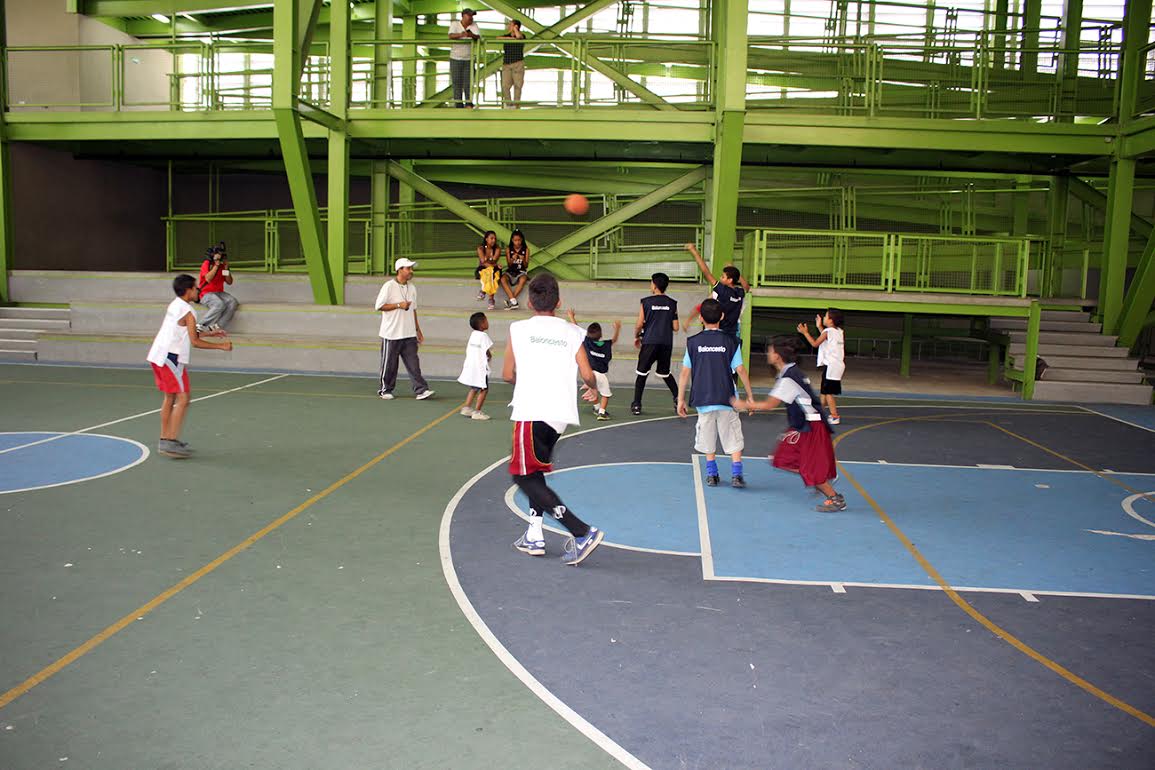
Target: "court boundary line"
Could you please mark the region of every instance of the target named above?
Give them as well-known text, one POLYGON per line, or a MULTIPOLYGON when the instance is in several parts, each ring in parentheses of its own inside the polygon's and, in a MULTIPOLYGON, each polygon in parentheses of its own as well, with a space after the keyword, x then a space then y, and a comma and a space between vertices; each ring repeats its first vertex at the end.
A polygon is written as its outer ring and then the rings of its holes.
MULTIPOLYGON (((55 441, 68 436, 85 434, 91 431, 107 427, 142 417, 160 413, 161 407, 151 410, 74 431, 64 432, 47 439, 0 450, 0 455, 55 441)), ((276 381, 291 375, 282 374, 233 388, 208 394, 197 398, 191 399, 189 403, 195 403, 276 381)))
POLYGON ((1155 477, 1155 472, 1099 470, 1023 467, 1007 465, 967 465, 908 463, 879 460, 838 460, 839 464, 885 467, 901 467, 961 470, 1000 471, 1044 473, 1083 474, 1102 476, 1124 476, 1155 477))
POLYGON ((1149 432, 1155 432, 1155 428, 1149 427, 1118 417, 1081 405, 1074 405, 1093 414, 1149 432))
MULTIPOLYGON (((671 461, 628 461, 619 463, 597 463, 568 467, 552 471, 546 474, 547 477, 557 474, 592 468, 607 467, 616 467, 624 465, 666 465, 685 466, 686 463, 671 461)), ((649 548, 618 543, 606 539, 602 541, 602 546, 628 551, 674 556, 689 557, 696 557, 700 556, 699 552, 694 552, 649 548)), ((530 518, 515 502, 515 497, 519 487, 512 483, 503 495, 506 506, 517 516, 528 523, 530 518)), ((563 537, 569 537, 569 532, 552 524, 543 522, 543 528, 555 535, 563 537)))
POLYGON ((187 588, 213 572, 218 568, 306 510, 369 470, 400 449, 458 413, 461 405, 455 405, 453 409, 427 423, 356 469, 347 474, 202 566, 131 612, 125 615, 55 661, 0 695, 0 710, 45 681, 49 679, 124 629, 148 615, 187 588))
MULTIPOLYGON (((73 435, 84 435, 121 441, 135 445, 142 450, 141 456, 129 464, 113 470, 90 476, 55 483, 16 489, 0 490, 0 495, 13 494, 66 486, 107 477, 126 471, 141 464, 149 458, 151 453, 147 446, 140 442, 130 438, 103 434, 86 433, 73 435)), ((2 431, 0 435, 7 435, 23 433, 54 433, 50 431, 2 431)))

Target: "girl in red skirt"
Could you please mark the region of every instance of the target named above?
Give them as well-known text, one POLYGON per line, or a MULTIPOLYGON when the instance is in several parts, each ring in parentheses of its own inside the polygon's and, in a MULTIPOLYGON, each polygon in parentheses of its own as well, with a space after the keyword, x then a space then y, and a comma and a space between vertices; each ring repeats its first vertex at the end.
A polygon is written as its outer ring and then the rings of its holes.
POLYGON ((829 421, 808 379, 795 365, 796 353, 793 339, 786 337, 774 338, 769 347, 768 359, 778 372, 778 377, 769 397, 764 401, 734 401, 735 408, 741 410, 769 410, 785 404, 788 428, 781 438, 771 460, 774 467, 798 473, 807 487, 815 487, 827 497, 816 509, 821 512, 843 511, 847 507, 843 496, 835 491, 831 483, 838 476, 829 421))

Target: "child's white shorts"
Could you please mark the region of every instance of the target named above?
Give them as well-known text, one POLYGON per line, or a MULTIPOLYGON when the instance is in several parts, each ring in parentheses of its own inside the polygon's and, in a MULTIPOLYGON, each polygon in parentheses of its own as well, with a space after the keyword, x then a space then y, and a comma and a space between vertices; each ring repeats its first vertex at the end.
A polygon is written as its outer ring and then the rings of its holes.
POLYGON ((594 374, 596 382, 596 389, 599 395, 607 398, 612 396, 612 390, 611 390, 607 374, 595 371, 594 374))
POLYGON ((739 413, 732 409, 698 412, 695 436, 695 450, 704 454, 716 454, 719 439, 724 453, 729 454, 744 451, 744 438, 739 413))

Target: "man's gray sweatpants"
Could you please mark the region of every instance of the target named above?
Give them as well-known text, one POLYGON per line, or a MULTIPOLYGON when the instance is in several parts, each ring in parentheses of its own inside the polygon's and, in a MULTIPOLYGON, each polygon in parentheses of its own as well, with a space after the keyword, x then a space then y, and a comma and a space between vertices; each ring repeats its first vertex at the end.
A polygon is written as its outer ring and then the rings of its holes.
POLYGON ((399 359, 403 362, 411 381, 413 392, 419 394, 427 390, 429 386, 421 373, 418 352, 418 345, 416 337, 396 340, 381 339, 380 395, 393 392, 396 383, 399 359))
POLYGON ((223 292, 208 292, 201 295, 200 302, 206 309, 205 316, 198 321, 201 326, 208 327, 216 325, 227 329, 231 322, 238 306, 238 302, 233 295, 223 292))

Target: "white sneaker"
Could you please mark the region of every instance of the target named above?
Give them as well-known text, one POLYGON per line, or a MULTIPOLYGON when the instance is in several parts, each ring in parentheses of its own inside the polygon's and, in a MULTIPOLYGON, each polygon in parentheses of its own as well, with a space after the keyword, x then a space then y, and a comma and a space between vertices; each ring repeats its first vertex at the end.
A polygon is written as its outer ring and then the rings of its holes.
POLYGON ((835 425, 839 425, 840 423, 840 418, 838 417, 830 417, 830 421, 829 419, 830 424, 835 425))
POLYGON ((491 419, 490 416, 481 411, 474 411, 471 416, 471 419, 476 420, 481 420, 483 421, 491 419))
POLYGON ((460 413, 463 416, 468 417, 472 416, 476 411, 471 407, 466 406, 461 408, 460 413))
POLYGON ((433 396, 435 391, 431 390, 427 390, 421 393, 420 393, 415 396, 416 400, 423 400, 433 396))
POLYGON ((391 393, 383 393, 379 394, 379 398, 383 400, 391 400, 396 397, 391 393))

